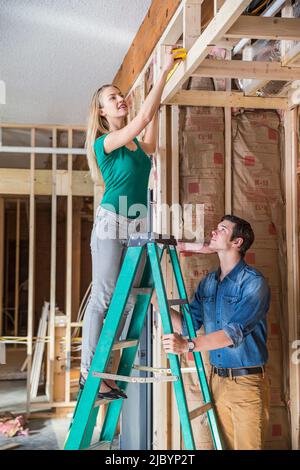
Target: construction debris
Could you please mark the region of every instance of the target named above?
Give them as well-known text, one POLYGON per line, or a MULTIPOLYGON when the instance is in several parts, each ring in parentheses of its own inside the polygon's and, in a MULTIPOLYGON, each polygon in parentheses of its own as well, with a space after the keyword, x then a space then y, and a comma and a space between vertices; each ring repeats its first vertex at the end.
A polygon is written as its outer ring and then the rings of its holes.
POLYGON ((4 434, 6 437, 23 436, 28 436, 29 432, 29 428, 25 428, 26 420, 24 416, 22 415, 15 416, 11 413, 6 413, 0 416, 0 433, 4 434))

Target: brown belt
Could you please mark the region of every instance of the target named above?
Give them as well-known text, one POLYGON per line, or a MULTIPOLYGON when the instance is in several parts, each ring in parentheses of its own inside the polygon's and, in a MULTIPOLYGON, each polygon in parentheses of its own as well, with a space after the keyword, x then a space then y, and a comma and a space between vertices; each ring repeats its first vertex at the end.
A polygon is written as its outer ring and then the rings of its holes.
POLYGON ((252 374, 256 374, 260 373, 263 374, 265 370, 264 366, 253 367, 249 368, 241 368, 237 369, 225 368, 218 368, 214 365, 212 368, 212 373, 217 375, 221 377, 230 377, 243 376, 252 374))

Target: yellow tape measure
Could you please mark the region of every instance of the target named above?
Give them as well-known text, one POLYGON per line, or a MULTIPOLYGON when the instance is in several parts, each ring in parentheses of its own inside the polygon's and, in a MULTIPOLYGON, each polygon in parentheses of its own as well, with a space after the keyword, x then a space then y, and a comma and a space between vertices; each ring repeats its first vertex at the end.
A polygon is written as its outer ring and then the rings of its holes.
MULTIPOLYGON (((185 60, 187 53, 186 49, 184 48, 177 48, 172 50, 172 53, 175 60, 178 59, 180 59, 185 60)), ((171 70, 168 75, 166 81, 168 81, 173 74, 177 68, 179 66, 180 62, 176 62, 171 70)))

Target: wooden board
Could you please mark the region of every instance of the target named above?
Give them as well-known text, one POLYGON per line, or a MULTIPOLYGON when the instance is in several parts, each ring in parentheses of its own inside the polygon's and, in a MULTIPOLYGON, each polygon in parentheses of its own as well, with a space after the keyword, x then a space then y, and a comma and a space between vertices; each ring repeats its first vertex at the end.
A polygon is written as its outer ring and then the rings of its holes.
POLYGON ((180 4, 181 0, 153 0, 148 12, 135 37, 125 57, 121 66, 112 82, 120 88, 123 93, 126 94, 142 70, 146 62, 175 12, 177 8, 180 4))

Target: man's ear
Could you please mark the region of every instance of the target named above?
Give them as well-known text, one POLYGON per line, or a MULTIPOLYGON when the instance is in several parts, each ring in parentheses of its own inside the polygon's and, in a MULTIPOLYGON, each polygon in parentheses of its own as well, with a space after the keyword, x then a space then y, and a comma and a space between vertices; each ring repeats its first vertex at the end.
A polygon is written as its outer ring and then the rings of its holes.
POLYGON ((233 244, 238 248, 240 248, 243 243, 244 239, 243 241, 243 238, 239 237, 235 239, 234 238, 233 244))

